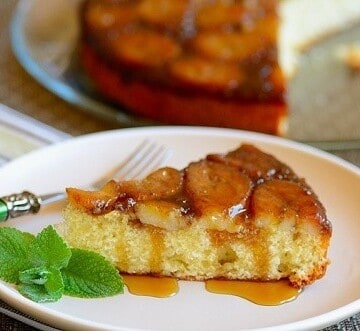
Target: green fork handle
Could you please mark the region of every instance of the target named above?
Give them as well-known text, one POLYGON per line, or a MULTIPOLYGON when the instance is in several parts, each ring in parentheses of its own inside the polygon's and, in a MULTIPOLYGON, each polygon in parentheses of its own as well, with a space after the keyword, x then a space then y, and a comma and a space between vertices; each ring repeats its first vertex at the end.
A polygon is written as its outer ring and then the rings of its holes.
POLYGON ((34 214, 38 212, 41 206, 39 197, 27 191, 22 192, 6 196, 0 198, 0 222, 4 222, 9 219, 19 217, 28 214, 34 214))

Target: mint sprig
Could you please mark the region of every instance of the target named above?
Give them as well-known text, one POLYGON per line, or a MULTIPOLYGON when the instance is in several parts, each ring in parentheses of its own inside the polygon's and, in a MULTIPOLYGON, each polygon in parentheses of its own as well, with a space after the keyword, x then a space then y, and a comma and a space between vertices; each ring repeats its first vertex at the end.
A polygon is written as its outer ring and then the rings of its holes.
POLYGON ((36 237, 29 233, 23 232, 13 228, 5 227, 0 227, 0 279, 11 283, 18 284, 19 292, 30 299, 37 302, 54 302, 58 300, 65 294, 72 296, 91 298, 110 296, 123 292, 123 281, 117 270, 102 256, 94 252, 69 247, 52 226, 48 226, 39 233, 36 237))

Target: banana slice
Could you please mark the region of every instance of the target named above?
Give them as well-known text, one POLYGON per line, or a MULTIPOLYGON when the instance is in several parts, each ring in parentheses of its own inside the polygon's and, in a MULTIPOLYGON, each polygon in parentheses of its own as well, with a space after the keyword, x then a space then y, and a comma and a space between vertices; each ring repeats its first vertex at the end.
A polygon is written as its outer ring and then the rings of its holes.
POLYGON ((261 38, 257 34, 249 33, 238 33, 233 32, 229 33, 219 32, 208 33, 207 31, 199 34, 194 39, 192 44, 195 51, 199 54, 211 59, 215 59, 229 61, 242 61, 248 58, 256 56, 259 53, 264 50, 264 44, 261 38))
POLYGON ((242 171, 246 172, 254 182, 261 182, 265 180, 275 178, 282 179, 297 180, 297 177, 291 168, 281 162, 271 155, 263 152, 252 145, 244 144, 239 148, 224 155, 222 154, 212 154, 207 156, 207 159, 218 162, 221 162, 237 168, 242 171))
POLYGON ((261 37, 262 42, 267 44, 276 45, 277 41, 279 21, 279 18, 275 15, 269 15, 264 18, 262 18, 258 20, 254 23, 248 31, 255 35, 259 38, 261 37))
POLYGON ((173 168, 167 167, 157 170, 142 180, 126 181, 118 183, 117 190, 118 194, 124 194, 138 201, 152 200, 159 199, 168 199, 179 194, 182 189, 183 177, 181 172, 173 168))
POLYGON ((189 224, 189 218, 185 217, 184 216, 180 205, 176 203, 168 201, 160 200, 154 201, 146 201, 137 203, 135 207, 136 215, 141 223, 150 225, 154 226, 171 231, 186 228, 189 224))
POLYGON ((139 68, 148 68, 159 67, 178 56, 181 50, 180 47, 174 39, 156 32, 140 30, 125 34, 121 34, 111 41, 111 47, 118 61, 127 65, 139 68))
POLYGON ((181 24, 186 9, 188 4, 188 0, 143 0, 139 5, 137 10, 140 18, 147 23, 157 26, 161 28, 170 29, 178 28, 181 24))
POLYGON ((238 3, 218 1, 218 2, 207 4, 209 5, 204 6, 197 11, 196 20, 196 24, 199 29, 213 30, 222 28, 228 26, 236 27, 241 25, 244 18, 244 5, 238 3))
POLYGON ((210 61, 205 59, 197 58, 181 58, 170 65, 170 74, 178 81, 187 86, 196 86, 211 91, 223 91, 232 90, 238 87, 246 78, 244 74, 236 64, 210 61))
POLYGON ((113 194, 105 191, 87 191, 75 188, 67 188, 66 190, 68 197, 69 202, 79 206, 83 209, 88 213, 95 215, 103 214, 108 212, 112 210, 116 202, 117 197, 113 194))
POLYGON ((327 221, 324 208, 311 190, 304 187, 301 184, 289 181, 273 179, 265 182, 255 188, 252 199, 252 211, 254 215, 254 219, 258 220, 259 226, 266 226, 274 222, 276 223, 284 221, 291 222, 311 234, 321 229, 321 224, 327 221), (297 224, 298 219, 301 224, 297 224))
POLYGON ((226 215, 233 218, 246 210, 248 201, 252 187, 252 183, 249 177, 236 169, 220 163, 203 160, 196 163, 191 163, 185 171, 185 175, 184 188, 193 209, 196 215, 203 215, 216 214, 220 213, 222 216, 226 215))
POLYGON ((131 6, 125 3, 121 4, 119 3, 113 4, 109 2, 104 2, 94 1, 88 3, 86 12, 85 20, 86 24, 92 29, 96 31, 101 31, 108 30, 114 28, 119 28, 124 26, 134 21, 136 18, 137 13, 133 6, 131 6))

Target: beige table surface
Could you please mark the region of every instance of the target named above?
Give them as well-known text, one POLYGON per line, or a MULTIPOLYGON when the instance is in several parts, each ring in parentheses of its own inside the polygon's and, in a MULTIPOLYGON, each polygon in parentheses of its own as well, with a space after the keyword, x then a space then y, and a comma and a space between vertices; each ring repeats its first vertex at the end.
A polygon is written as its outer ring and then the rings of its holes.
MULTIPOLYGON (((9 39, 9 24, 12 14, 17 2, 16 0, 0 0, 0 102, 23 113, 65 132, 75 136, 98 131, 106 130, 114 128, 111 123, 106 122, 82 110, 67 103, 54 95, 36 82, 18 63, 12 52, 9 39)), ((0 330, 34 330, 35 329, 8 317, 0 313, 0 330)), ((360 330, 360 313, 355 316, 332 327, 326 330, 360 330)), ((359 166, 360 166, 360 150, 352 149, 354 150, 339 150, 334 153, 343 158, 359 166)))

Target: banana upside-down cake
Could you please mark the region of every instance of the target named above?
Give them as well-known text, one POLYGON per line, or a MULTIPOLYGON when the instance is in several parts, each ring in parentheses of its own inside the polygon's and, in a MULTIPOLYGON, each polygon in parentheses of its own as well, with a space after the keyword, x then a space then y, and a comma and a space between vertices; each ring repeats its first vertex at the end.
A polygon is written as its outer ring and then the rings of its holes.
POLYGON ((316 195, 304 179, 298 177, 287 165, 252 145, 245 144, 226 154, 211 154, 181 170, 169 167, 158 169, 142 180, 110 181, 99 191, 86 191, 75 188, 67 188, 68 204, 64 212, 64 221, 59 230, 71 246, 100 252, 115 265, 121 273, 148 274, 156 276, 169 276, 189 280, 203 280, 217 278, 243 280, 259 280, 264 281, 288 278, 292 285, 300 288, 313 282, 323 276, 329 263, 327 253, 332 229, 324 208, 316 195))
POLYGON ((278 26, 278 0, 268 0, 243 1, 235 0, 196 0, 134 0, 130 1, 108 0, 87 0, 80 11, 82 31, 81 62, 99 90, 106 96, 132 112, 146 118, 172 124, 182 124, 205 125, 240 128, 278 134, 284 134, 286 130, 287 116, 286 104, 284 98, 284 82, 282 73, 278 63, 277 46, 278 26))
POLYGON ((354 0, 154 0, 85 0, 79 11, 81 25, 80 62, 96 87, 107 99, 118 105, 121 109, 148 119, 164 123, 231 127, 282 135, 286 134, 288 118, 288 104, 291 108, 290 78, 294 76, 298 67, 299 53, 318 40, 359 22, 360 5, 354 0))

